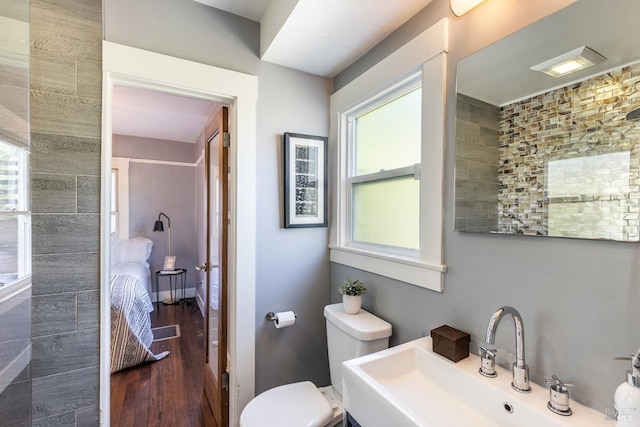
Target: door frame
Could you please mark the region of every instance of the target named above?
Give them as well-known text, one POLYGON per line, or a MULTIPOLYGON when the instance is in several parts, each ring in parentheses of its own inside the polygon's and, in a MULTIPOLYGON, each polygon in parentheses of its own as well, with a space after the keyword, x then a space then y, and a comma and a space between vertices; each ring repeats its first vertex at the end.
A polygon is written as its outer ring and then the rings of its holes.
POLYGON ((245 195, 256 195, 256 123, 257 77, 237 72, 109 42, 103 40, 103 87, 101 173, 100 312, 100 408, 102 426, 110 426, 110 219, 109 196, 111 191, 112 121, 111 105, 114 85, 129 86, 229 104, 229 126, 231 134, 230 167, 232 173, 229 188, 231 212, 229 259, 229 335, 228 339, 230 363, 229 415, 230 425, 237 425, 241 410, 255 395, 255 294, 256 198, 245 195))

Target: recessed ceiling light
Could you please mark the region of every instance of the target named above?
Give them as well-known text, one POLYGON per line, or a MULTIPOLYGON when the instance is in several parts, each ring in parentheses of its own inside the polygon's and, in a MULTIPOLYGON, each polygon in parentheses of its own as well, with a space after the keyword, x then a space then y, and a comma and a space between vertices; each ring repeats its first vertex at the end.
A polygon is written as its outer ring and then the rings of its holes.
POLYGON ((535 71, 540 71, 557 78, 589 67, 602 62, 606 60, 606 58, 585 46, 583 46, 530 68, 535 71))

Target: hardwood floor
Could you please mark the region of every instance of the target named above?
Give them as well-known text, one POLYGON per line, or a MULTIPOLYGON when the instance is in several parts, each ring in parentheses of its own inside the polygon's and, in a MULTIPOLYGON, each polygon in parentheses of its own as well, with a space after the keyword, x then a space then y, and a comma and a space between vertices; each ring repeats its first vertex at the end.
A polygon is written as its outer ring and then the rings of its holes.
POLYGON ((169 349, 170 355, 164 359, 124 370, 111 375, 111 426, 116 427, 168 426, 173 427, 217 427, 203 390, 204 328, 204 320, 199 310, 194 306, 184 304, 174 305, 161 305, 158 309, 151 313, 152 327, 180 324, 181 337, 159 341, 152 344, 151 349, 155 354, 169 349))

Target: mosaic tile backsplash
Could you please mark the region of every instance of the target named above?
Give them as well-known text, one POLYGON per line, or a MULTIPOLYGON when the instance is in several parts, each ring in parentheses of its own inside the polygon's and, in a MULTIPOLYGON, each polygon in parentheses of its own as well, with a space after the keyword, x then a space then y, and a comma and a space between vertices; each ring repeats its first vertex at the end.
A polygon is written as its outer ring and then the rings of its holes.
MULTIPOLYGON (((591 79, 507 105, 499 109, 498 126, 499 141, 497 167, 497 227, 487 222, 485 230, 467 228, 474 215, 456 215, 456 229, 467 231, 491 231, 500 233, 630 241, 639 241, 640 165, 640 121, 627 120, 627 114, 640 107, 640 64, 616 70, 591 79)), ((469 151, 469 145, 478 138, 468 138, 468 134, 479 127, 490 129, 486 116, 480 123, 473 119, 479 109, 486 114, 490 106, 460 95, 458 101, 476 113, 467 113, 467 120, 459 116, 457 131, 456 211, 464 206, 462 202, 464 185, 459 183, 460 155, 469 151)), ((485 200, 489 198, 489 193, 479 196, 485 200)), ((487 212, 483 211, 477 215, 484 218, 487 212)), ((468 182, 473 182, 473 177, 467 176, 468 182)))

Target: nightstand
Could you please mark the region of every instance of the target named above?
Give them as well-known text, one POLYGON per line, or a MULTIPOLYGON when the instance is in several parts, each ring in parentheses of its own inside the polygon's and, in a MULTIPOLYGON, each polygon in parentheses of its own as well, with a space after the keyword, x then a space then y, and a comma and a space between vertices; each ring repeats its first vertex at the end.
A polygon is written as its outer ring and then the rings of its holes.
POLYGON ((155 272, 156 280, 155 279, 156 295, 156 304, 159 309, 159 279, 162 277, 168 277, 170 286, 170 298, 163 300, 163 304, 175 304, 181 302, 177 297, 177 286, 180 285, 182 293, 182 299, 184 299, 186 284, 186 269, 182 268, 177 268, 173 270, 159 270, 155 272))

